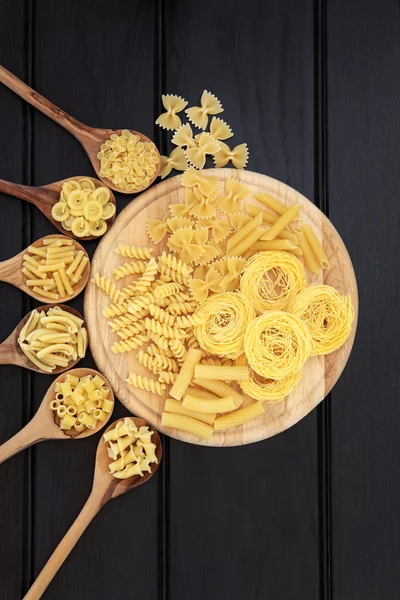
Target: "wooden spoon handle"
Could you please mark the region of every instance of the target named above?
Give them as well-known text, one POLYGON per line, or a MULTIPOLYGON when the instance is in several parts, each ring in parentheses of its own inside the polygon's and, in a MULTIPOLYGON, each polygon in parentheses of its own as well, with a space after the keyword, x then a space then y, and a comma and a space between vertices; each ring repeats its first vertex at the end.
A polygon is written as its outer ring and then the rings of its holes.
POLYGON ((74 136, 78 137, 82 132, 83 124, 69 115, 35 91, 10 72, 0 65, 0 81, 19 96, 70 132, 74 136))
POLYGON ((83 508, 75 521, 55 550, 36 579, 34 583, 25 596, 23 600, 36 600, 42 597, 43 594, 85 530, 94 517, 100 509, 102 505, 97 494, 93 490, 83 508))
POLYGON ((34 417, 28 424, 6 442, 0 446, 0 464, 4 462, 9 458, 28 447, 41 440, 46 439, 45 430, 42 426, 39 420, 34 417))
POLYGON ((51 213, 51 209, 52 203, 48 195, 42 192, 40 188, 24 185, 19 184, 0 179, 0 191, 12 196, 22 199, 31 203, 35 205, 42 210, 43 208, 43 203, 49 203, 49 209, 51 213))
POLYGON ((0 365, 19 365, 19 356, 18 352, 15 347, 15 344, 10 341, 6 340, 0 344, 0 365))
POLYGON ((19 286, 23 281, 22 275, 20 271, 21 266, 20 261, 16 260, 16 256, 9 259, 1 262, 0 263, 0 281, 6 282, 16 286, 19 286))

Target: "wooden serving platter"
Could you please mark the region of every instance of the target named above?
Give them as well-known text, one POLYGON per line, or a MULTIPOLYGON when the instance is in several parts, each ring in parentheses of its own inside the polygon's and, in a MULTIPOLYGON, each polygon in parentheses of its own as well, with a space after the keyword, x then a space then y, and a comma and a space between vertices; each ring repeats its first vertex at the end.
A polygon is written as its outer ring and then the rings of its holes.
MULTIPOLYGON (((317 276, 307 271, 308 282, 328 283, 342 293, 350 293, 355 311, 355 319, 351 336, 340 350, 324 357, 311 357, 306 363, 303 376, 296 390, 282 401, 274 404, 264 403, 265 415, 227 432, 215 432, 209 440, 201 440, 190 434, 161 426, 161 414, 167 394, 161 397, 127 385, 126 380, 129 371, 149 376, 147 369, 139 364, 135 356, 137 351, 114 355, 109 348, 117 337, 111 330, 102 314, 103 307, 110 303, 108 297, 90 282, 86 288, 84 310, 89 332, 90 347, 98 368, 110 382, 116 396, 132 413, 149 421, 155 428, 177 439, 192 443, 213 446, 235 446, 254 442, 267 438, 283 431, 296 423, 318 405, 330 391, 343 371, 350 354, 356 331, 358 312, 357 284, 352 264, 344 243, 328 218, 313 204, 299 193, 285 184, 269 177, 253 172, 228 169, 211 169, 207 173, 221 179, 223 187, 227 178, 235 177, 250 187, 253 193, 267 192, 288 206, 299 203, 303 205, 300 215, 302 223, 312 225, 322 243, 330 262, 330 268, 317 276)), ((141 246, 153 246, 146 233, 146 218, 164 218, 170 204, 184 202, 184 189, 180 186, 181 176, 175 176, 153 187, 131 202, 119 215, 112 227, 99 244, 91 264, 91 277, 97 272, 111 278, 112 270, 126 261, 113 251, 119 243, 141 246)), ((155 256, 167 248, 165 240, 155 247, 155 256)), ((251 203, 266 208, 254 198, 248 197, 251 203)), ((123 280, 124 286, 132 280, 132 276, 123 280)))

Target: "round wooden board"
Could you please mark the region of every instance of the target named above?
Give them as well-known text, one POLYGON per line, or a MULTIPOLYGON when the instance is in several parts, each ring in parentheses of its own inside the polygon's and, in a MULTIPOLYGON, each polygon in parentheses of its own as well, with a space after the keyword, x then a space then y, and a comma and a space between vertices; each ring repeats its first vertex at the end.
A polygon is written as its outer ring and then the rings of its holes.
MULTIPOLYGON (((343 371, 351 351, 357 326, 358 304, 357 284, 352 264, 344 243, 331 223, 316 206, 299 193, 285 184, 269 177, 253 172, 228 169, 213 169, 204 172, 222 179, 221 187, 224 192, 226 178, 235 177, 250 187, 253 193, 267 192, 286 205, 303 204, 300 216, 302 223, 312 225, 322 243, 330 262, 330 268, 316 276, 307 271, 308 282, 328 283, 342 293, 350 293, 355 311, 355 319, 351 336, 342 348, 327 356, 311 357, 306 363, 302 379, 296 390, 282 401, 274 404, 264 403, 265 415, 234 429, 223 432, 215 432, 209 440, 202 440, 175 429, 161 427, 161 414, 167 394, 162 397, 129 386, 125 381, 130 371, 149 376, 149 372, 139 364, 135 357, 136 351, 115 355, 109 350, 116 338, 102 314, 103 307, 110 303, 108 297, 94 285, 89 283, 85 293, 85 318, 89 331, 90 348, 98 368, 110 382, 117 397, 132 413, 149 421, 155 428, 177 439, 192 443, 213 446, 235 446, 254 442, 267 438, 283 431, 296 423, 317 406, 330 391, 343 371)), ((91 264, 91 276, 98 272, 112 279, 112 269, 126 262, 113 251, 119 243, 141 246, 153 246, 146 233, 146 218, 164 218, 170 204, 184 202, 184 189, 180 186, 181 176, 175 176, 153 187, 131 202, 119 215, 112 227, 99 244, 91 264)), ((156 256, 167 248, 164 240, 155 249, 156 256)), ((266 208, 252 197, 248 197, 251 203, 266 208)), ((124 286, 131 281, 132 277, 123 280, 124 286)))

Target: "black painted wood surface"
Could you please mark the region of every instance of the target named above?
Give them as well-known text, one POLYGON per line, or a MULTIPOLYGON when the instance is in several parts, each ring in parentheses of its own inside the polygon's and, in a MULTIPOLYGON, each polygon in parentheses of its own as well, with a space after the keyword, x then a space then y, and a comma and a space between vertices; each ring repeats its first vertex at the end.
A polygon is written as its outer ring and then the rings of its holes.
MULTIPOLYGON (((153 138, 164 153, 170 150, 169 135, 153 126, 160 109, 160 93, 178 93, 195 104, 205 88, 222 98, 225 118, 235 131, 234 143, 249 142, 251 169, 281 179, 310 198, 327 213, 345 240, 353 260, 360 288, 360 328, 349 365, 328 399, 299 424, 275 438, 242 448, 214 449, 187 445, 164 437, 164 462, 151 483, 105 506, 84 535, 44 595, 48 599, 143 598, 150 600, 284 599, 295 600, 367 600, 399 598, 399 478, 397 474, 400 419, 398 395, 399 284, 399 85, 400 49, 399 6, 395 0, 258 0, 217 2, 97 0, 0 0, 0 63, 83 122, 95 126, 136 128, 153 138)), ((80 510, 90 490, 97 436, 67 445, 50 441, 18 455, 0 467, 0 600, 20 599, 80 510)), ((33 185, 93 172, 84 151, 72 137, 0 85, 0 177, 33 185)), ((0 370, 0 444, 17 431, 33 414, 52 379, 4 365, 0 370)), ((41 214, 16 199, 0 195, 0 260, 11 256, 42 235, 54 232, 41 214)), ((0 284, 0 335, 4 338, 35 302, 7 284, 0 284)), ((129 201, 125 196, 117 197, 119 210, 129 201)), ((127 414, 119 404, 115 416, 127 414)), ((71 304, 82 309, 81 297, 71 304)), ((89 356, 83 364, 94 366, 89 356)), ((86 244, 91 253, 96 244, 86 244)))

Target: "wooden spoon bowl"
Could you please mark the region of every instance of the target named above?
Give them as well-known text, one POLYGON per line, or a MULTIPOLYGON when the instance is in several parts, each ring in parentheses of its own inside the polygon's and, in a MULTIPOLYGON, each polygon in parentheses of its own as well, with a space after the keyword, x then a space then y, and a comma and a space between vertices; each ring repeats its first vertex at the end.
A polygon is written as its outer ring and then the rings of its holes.
MULTIPOLYGON (((151 440, 156 444, 156 455, 158 459, 158 464, 151 464, 151 472, 145 474, 142 478, 138 475, 125 480, 116 479, 110 474, 108 466, 111 461, 107 453, 107 448, 102 437, 99 442, 96 457, 93 486, 91 493, 80 513, 45 565, 32 586, 25 596, 23 600, 39 600, 85 530, 99 510, 110 500, 147 482, 158 469, 162 456, 162 445, 158 433, 145 421, 138 418, 133 418, 137 427, 148 426, 154 433, 151 440)), ((108 430, 115 428, 120 419, 109 426, 108 430)))
MULTIPOLYGON (((10 195, 24 200, 36 206, 52 224, 57 229, 64 235, 80 241, 88 241, 98 239, 102 236, 95 236, 77 237, 70 231, 64 229, 61 222, 55 220, 52 215, 52 208, 60 200, 60 196, 63 184, 72 179, 79 180, 83 178, 91 180, 97 188, 107 185, 95 178, 86 176, 74 176, 59 181, 42 186, 37 187, 18 184, 0 179, 0 191, 10 195)), ((111 218, 106 221, 108 231, 115 219, 116 213, 111 218)), ((115 195, 110 191, 110 196, 109 203, 116 205, 115 195)))
MULTIPOLYGON (((22 272, 24 255, 29 252, 27 248, 13 257, 0 263, 0 281, 6 282, 18 288, 38 301, 47 304, 57 304, 58 300, 53 300, 46 297, 35 291, 30 287, 26 285, 27 278, 22 272)), ((72 294, 66 294, 62 300, 64 302, 68 302, 80 294, 85 287, 88 281, 90 273, 90 260, 85 267, 80 280, 74 285, 72 294)), ((56 234, 43 237, 30 245, 39 248, 43 247, 43 240, 52 239, 70 239, 63 235, 56 234)), ((85 249, 75 240, 74 245, 77 251, 81 250, 87 258, 89 258, 85 249)))
MULTIPOLYGON (((81 360, 79 357, 75 360, 71 360, 66 367, 57 366, 51 373, 42 370, 35 366, 28 358, 21 349, 18 342, 18 338, 21 330, 30 316, 32 311, 30 311, 20 322, 5 341, 0 344, 0 365, 5 364, 19 366, 42 374, 51 375, 57 375, 66 371, 73 367, 81 360)), ((74 309, 66 305, 57 303, 57 306, 75 316, 83 320, 84 320, 81 314, 74 309)), ((39 306, 36 310, 46 312, 50 307, 46 305, 44 306, 39 306)), ((82 325, 86 327, 85 321, 82 325)))
MULTIPOLYGON (((99 421, 94 429, 86 429, 81 433, 74 431, 60 429, 59 425, 54 416, 54 412, 49 407, 49 403, 55 399, 55 385, 57 382, 64 381, 65 373, 52 382, 43 399, 35 415, 29 423, 21 430, 6 442, 0 446, 0 464, 12 456, 24 449, 40 441, 61 439, 66 440, 87 438, 96 433, 107 424, 113 412, 107 413, 106 421, 99 421)), ((89 375, 93 376, 98 375, 105 381, 109 389, 108 400, 115 402, 113 393, 110 385, 104 376, 97 371, 89 368, 79 368, 68 371, 69 374, 76 376, 80 378, 89 375)))
MULTIPOLYGON (((99 153, 101 144, 105 142, 113 133, 120 134, 122 130, 102 129, 90 127, 80 122, 66 113, 39 94, 3 67, 0 66, 0 81, 26 101, 63 127, 79 140, 84 148, 99 178, 109 187, 121 193, 129 194, 141 192, 152 184, 158 175, 161 165, 161 159, 160 154, 156 172, 148 186, 131 192, 117 187, 108 179, 100 177, 100 162, 96 155, 99 153)), ((136 131, 130 130, 134 134, 139 136, 142 141, 149 142, 151 140, 141 133, 136 131)))

